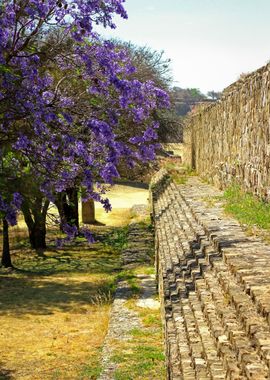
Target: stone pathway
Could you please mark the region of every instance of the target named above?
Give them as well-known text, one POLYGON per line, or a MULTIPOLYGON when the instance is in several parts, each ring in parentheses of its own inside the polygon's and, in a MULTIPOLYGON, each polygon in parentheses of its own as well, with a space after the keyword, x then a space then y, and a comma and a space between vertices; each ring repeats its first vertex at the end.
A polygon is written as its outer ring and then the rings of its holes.
MULTIPOLYGON (((129 284, 125 281, 119 281, 111 312, 110 321, 107 335, 104 344, 102 352, 102 372, 98 380, 113 380, 115 371, 117 368, 117 364, 113 362, 112 358, 116 344, 124 341, 130 339, 130 331, 136 328, 144 329, 137 312, 128 308, 125 303, 132 298, 132 290, 129 284)), ((123 270, 135 268, 139 264, 151 262, 153 255, 153 250, 154 244, 152 231, 147 231, 139 224, 131 223, 129 227, 128 240, 128 247, 122 252, 123 270)), ((138 297, 136 305, 143 308, 160 308, 160 303, 155 299, 157 294, 155 276, 151 275, 137 275, 138 279, 140 283, 141 293, 138 297)))
POLYGON ((200 182, 197 178, 192 178, 184 185, 177 186, 169 180, 166 173, 160 171, 152 182, 155 227, 156 231, 156 248, 158 261, 159 285, 165 322, 166 348, 167 357, 168 379, 175 380, 191 380, 252 379, 257 380, 270 379, 270 246, 255 238, 247 237, 239 224, 235 219, 224 216, 221 203, 216 202, 215 196, 220 194, 216 189, 200 182))
POLYGON ((107 380, 114 379, 114 373, 117 367, 117 364, 113 362, 112 357, 114 349, 114 341, 123 341, 129 339, 129 331, 135 328, 141 328, 141 324, 138 315, 135 311, 131 310, 125 306, 126 301, 131 297, 132 293, 129 286, 125 281, 119 282, 112 308, 110 317, 110 321, 107 335, 104 344, 102 352, 102 366, 103 370, 98 380, 107 380))

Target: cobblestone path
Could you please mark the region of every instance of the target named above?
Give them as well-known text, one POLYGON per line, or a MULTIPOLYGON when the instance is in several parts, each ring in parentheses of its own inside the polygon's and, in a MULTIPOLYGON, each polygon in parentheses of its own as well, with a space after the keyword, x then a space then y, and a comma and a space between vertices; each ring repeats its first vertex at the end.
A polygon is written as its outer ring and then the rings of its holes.
POLYGON ((168 378, 172 380, 237 379, 270 379, 269 371, 270 363, 270 246, 255 238, 247 237, 237 221, 224 215, 221 203, 217 201, 216 196, 221 194, 214 188, 202 183, 195 177, 191 177, 186 184, 177 186, 169 180, 167 175, 162 171, 157 174, 152 183, 157 255, 158 259, 159 283, 165 321, 165 328, 168 378))

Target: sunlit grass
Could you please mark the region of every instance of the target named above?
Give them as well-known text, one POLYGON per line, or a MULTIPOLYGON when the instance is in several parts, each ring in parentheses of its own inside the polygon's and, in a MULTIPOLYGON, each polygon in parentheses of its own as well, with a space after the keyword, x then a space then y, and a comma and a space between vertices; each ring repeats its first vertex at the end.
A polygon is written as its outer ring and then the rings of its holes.
POLYGON ((243 191, 238 185, 234 185, 224 191, 225 207, 225 211, 229 213, 235 217, 243 224, 250 226, 255 226, 260 228, 270 230, 270 204, 258 198, 254 195, 250 193, 243 191))
POLYGON ((116 344, 113 357, 113 361, 117 364, 117 369, 115 375, 115 380, 129 380, 133 379, 140 380, 150 380, 154 379, 159 380, 165 380, 165 361, 162 330, 160 312, 159 310, 145 309, 136 306, 136 297, 127 301, 126 305, 137 312, 142 323, 142 328, 133 328, 130 332, 130 340, 116 344))
MULTIPOLYGON (((1 353, 0 366, 0 379, 32 380, 97 379, 101 371, 101 350, 108 327, 110 309, 118 278, 125 278, 132 289, 132 295, 136 298, 141 289, 134 273, 121 273, 120 251, 127 245, 127 225, 131 220, 131 214, 124 201, 125 186, 119 195, 115 194, 116 206, 112 213, 107 214, 100 208, 96 209, 97 220, 106 225, 90 226, 98 241, 90 246, 81 238, 60 249, 56 248, 55 241, 59 234, 58 228, 50 229, 47 238, 48 249, 40 257, 30 247, 27 230, 21 215, 17 226, 10 229, 10 240, 12 259, 15 269, 11 272, 0 268, 0 309, 1 323, 0 346, 1 353)), ((144 203, 149 193, 144 189, 137 200, 137 191, 129 190, 129 208, 134 203, 144 203)), ((142 266, 136 269, 136 273, 153 273, 153 268, 142 266)), ((144 360, 142 350, 135 348, 137 359, 144 360)), ((157 344, 162 345, 162 337, 156 335, 157 344)), ((150 228, 149 220, 145 222, 145 228, 150 228)))

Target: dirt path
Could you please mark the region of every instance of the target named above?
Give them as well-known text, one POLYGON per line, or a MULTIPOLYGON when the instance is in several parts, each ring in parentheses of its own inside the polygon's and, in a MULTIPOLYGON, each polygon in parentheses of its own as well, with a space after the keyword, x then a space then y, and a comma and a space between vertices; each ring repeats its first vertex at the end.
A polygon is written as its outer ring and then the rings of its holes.
POLYGON ((137 204, 148 205, 149 191, 145 189, 141 189, 134 186, 134 187, 122 185, 115 185, 110 190, 107 195, 110 200, 112 206, 112 210, 110 213, 106 213, 99 202, 95 204, 96 210, 96 219, 100 222, 105 224, 108 226, 119 226, 128 223, 130 220, 130 210, 133 205, 137 204))

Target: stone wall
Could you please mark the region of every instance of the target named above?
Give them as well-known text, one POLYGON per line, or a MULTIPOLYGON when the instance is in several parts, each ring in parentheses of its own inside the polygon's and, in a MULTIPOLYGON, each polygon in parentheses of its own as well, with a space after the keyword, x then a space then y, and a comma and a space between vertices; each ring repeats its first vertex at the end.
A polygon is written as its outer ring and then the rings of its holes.
POLYGON ((222 98, 214 104, 199 107, 190 117, 186 132, 190 134, 191 142, 191 154, 190 161, 200 176, 223 189, 233 181, 237 181, 247 190, 266 198, 270 199, 270 178, 269 174, 270 162, 270 63, 255 72, 247 75, 226 89, 222 98))

